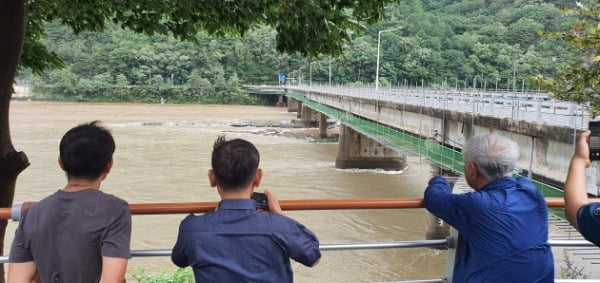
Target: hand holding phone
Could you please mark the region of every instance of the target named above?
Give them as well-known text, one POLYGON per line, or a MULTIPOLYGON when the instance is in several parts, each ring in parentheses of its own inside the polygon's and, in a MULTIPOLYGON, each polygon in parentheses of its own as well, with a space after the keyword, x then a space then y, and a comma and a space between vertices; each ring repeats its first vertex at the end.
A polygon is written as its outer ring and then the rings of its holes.
POLYGON ((265 211, 269 211, 268 201, 267 197, 264 193, 254 192, 253 192, 251 196, 251 199, 255 200, 257 209, 261 209, 265 211))
POLYGON ((590 155, 589 157, 591 161, 598 160, 600 160, 600 121, 589 121, 589 129, 591 133, 590 132, 589 145, 590 155))

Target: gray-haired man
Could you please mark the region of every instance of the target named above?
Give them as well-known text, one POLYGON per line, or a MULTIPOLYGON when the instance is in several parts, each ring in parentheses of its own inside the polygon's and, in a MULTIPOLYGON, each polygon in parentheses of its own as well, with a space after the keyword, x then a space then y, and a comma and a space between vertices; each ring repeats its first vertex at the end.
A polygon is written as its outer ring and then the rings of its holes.
POLYGON ((433 214, 439 217, 459 231, 461 237, 457 247, 457 255, 452 282, 554 282, 554 265, 550 247, 547 242, 548 236, 547 207, 543 196, 528 179, 523 177, 515 178, 511 177, 519 156, 519 146, 509 139, 493 134, 480 134, 471 138, 463 150, 464 160, 464 175, 467 182, 475 191, 471 193, 461 194, 452 194, 450 184, 443 177, 435 177, 431 179, 424 195, 425 207, 433 214))

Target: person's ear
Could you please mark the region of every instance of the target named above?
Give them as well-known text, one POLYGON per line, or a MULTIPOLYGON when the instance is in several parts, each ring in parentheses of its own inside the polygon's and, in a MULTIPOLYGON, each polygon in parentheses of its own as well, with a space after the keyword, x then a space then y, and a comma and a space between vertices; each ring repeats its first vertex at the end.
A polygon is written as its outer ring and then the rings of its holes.
POLYGON ((58 161, 59 165, 62 170, 64 171, 65 169, 64 170, 64 165, 62 160, 59 156, 58 161))
POLYGON ((113 164, 113 159, 111 158, 107 165, 105 169, 105 174, 107 174, 111 171, 113 164))
POLYGON ((465 172, 471 180, 475 180, 480 173, 479 174, 479 170, 475 163, 471 161, 467 165, 467 170, 465 170, 465 172))
POLYGON ((213 170, 211 169, 208 170, 208 175, 209 183, 211 187, 216 187, 217 185, 216 177, 213 170))
POLYGON ((262 179, 263 173, 262 169, 258 168, 256 173, 252 184, 254 189, 254 187, 259 187, 260 183, 262 179))
POLYGON ((113 163, 113 159, 111 158, 109 162, 107 164, 104 171, 101 176, 101 180, 105 180, 112 168, 113 163))

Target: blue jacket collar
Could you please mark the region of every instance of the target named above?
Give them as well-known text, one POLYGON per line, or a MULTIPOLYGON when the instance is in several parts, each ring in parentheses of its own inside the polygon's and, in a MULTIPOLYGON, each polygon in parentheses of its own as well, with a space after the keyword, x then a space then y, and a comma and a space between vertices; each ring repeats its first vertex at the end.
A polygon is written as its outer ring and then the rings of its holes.
POLYGON ((480 191, 486 191, 498 189, 505 189, 514 187, 516 183, 515 179, 511 177, 505 177, 503 178, 494 180, 490 182, 481 188, 480 191))
POLYGON ((218 206, 219 210, 256 210, 256 204, 254 200, 250 199, 225 199, 220 201, 218 206))

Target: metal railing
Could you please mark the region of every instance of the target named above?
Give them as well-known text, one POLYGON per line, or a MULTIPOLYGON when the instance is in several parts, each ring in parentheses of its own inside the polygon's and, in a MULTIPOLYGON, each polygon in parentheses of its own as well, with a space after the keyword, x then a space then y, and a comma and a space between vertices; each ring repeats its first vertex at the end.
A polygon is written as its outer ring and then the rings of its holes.
MULTIPOLYGON (((301 210, 327 210, 360 209, 393 209, 424 208, 424 202, 422 198, 371 198, 369 199, 317 199, 295 200, 279 200, 281 208, 286 211, 301 210)), ((134 215, 177 214, 204 213, 213 211, 216 209, 218 202, 215 201, 211 202, 188 202, 166 203, 135 203, 129 204, 130 211, 134 215)), ((22 204, 16 204, 11 208, 0 208, 0 219, 10 219, 18 221, 23 210, 37 202, 26 202, 22 204)), ((560 198, 546 198, 547 205, 551 208, 557 208, 564 207, 564 199, 560 198)))
MULTIPOLYGON (((378 199, 344 199, 298 200, 280 200, 282 210, 327 210, 350 209, 392 209, 423 208, 424 203, 422 198, 382 198, 378 199)), ((445 278, 407 281, 394 281, 403 283, 416 282, 451 282, 451 268, 453 268, 454 245, 457 233, 455 229, 447 239, 428 240, 375 242, 321 244, 319 248, 323 251, 359 250, 410 248, 435 248, 448 249, 448 263, 445 278)), ((128 204, 133 215, 138 215, 197 213, 203 213, 214 211, 218 202, 186 202, 184 203, 158 203, 128 204)), ((19 219, 22 211, 35 203, 35 201, 16 205, 11 208, 0 208, 0 219, 19 219)), ((548 244, 558 247, 596 247, 591 243, 584 240, 568 240, 550 239, 548 244)), ((148 250, 131 250, 131 257, 158 257, 171 255, 171 249, 150 249, 148 250)), ((551 208, 564 207, 564 200, 560 198, 546 198, 547 205, 551 208)), ((580 280, 558 279, 554 282, 566 283, 573 282, 600 282, 600 280, 580 280)), ((0 263, 8 263, 8 256, 1 256, 0 263)))
POLYGON ((476 90, 435 89, 421 88, 405 88, 401 87, 380 89, 376 91, 374 88, 331 86, 314 86, 303 85, 299 86, 285 86, 286 89, 293 90, 328 93, 337 95, 410 105, 420 106, 425 105, 436 108, 497 117, 539 123, 545 123, 549 125, 577 128, 585 128, 590 117, 586 105, 578 104, 571 102, 556 100, 544 94, 507 92, 500 92, 476 90))

